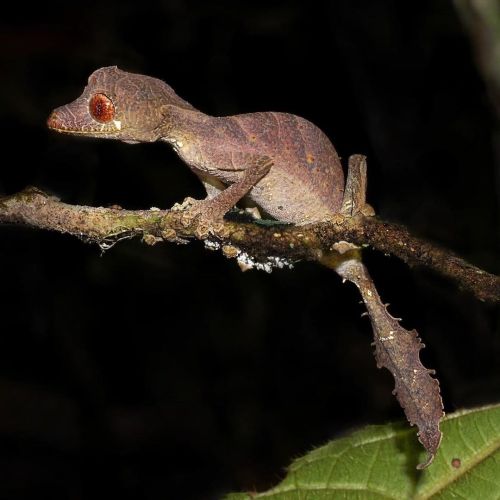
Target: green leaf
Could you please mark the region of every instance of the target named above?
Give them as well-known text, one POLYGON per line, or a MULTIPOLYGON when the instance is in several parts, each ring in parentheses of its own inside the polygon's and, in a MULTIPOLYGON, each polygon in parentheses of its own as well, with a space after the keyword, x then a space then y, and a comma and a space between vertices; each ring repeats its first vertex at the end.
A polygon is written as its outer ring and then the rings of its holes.
POLYGON ((447 416, 442 422, 443 441, 432 465, 420 472, 415 467, 424 454, 418 444, 414 430, 402 424, 391 424, 380 426, 369 426, 312 451, 292 463, 284 480, 271 490, 261 493, 240 493, 227 495, 226 500, 270 499, 275 500, 377 499, 446 499, 450 498, 487 500, 500 498, 500 405, 460 411, 447 416))

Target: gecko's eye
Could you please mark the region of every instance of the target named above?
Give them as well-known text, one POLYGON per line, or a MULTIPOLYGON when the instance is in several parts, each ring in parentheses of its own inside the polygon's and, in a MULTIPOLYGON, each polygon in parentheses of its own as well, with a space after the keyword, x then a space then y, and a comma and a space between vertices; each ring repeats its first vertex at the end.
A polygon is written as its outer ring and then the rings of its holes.
POLYGON ((114 119, 115 112, 115 108, 112 100, 105 95, 106 94, 98 93, 92 96, 89 102, 89 111, 92 117, 97 121, 101 123, 107 123, 114 119))

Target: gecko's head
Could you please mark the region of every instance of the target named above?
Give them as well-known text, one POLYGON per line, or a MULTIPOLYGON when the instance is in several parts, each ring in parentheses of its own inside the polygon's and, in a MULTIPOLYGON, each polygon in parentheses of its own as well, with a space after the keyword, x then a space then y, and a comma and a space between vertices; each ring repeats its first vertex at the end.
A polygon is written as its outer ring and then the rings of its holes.
POLYGON ((190 105, 177 96, 170 86, 160 80, 151 77, 125 72, 115 66, 101 68, 92 73, 81 96, 74 101, 53 111, 47 121, 48 128, 59 132, 93 137, 117 139, 131 143, 156 141, 162 136, 168 105, 174 105, 191 109, 190 105))

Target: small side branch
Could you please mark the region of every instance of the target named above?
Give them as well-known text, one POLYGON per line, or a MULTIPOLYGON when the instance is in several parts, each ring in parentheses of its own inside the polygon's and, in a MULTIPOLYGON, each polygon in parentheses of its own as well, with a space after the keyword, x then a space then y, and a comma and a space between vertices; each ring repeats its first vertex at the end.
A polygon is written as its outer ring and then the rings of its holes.
POLYGON ((28 188, 19 193, 0 198, 0 224, 15 224, 67 233, 87 241, 94 242, 105 248, 122 239, 140 236, 146 243, 153 244, 161 240, 181 242, 191 238, 215 240, 223 245, 237 247, 256 258, 265 258, 269 256, 283 257, 292 260, 318 260, 339 241, 346 241, 361 246, 370 246, 382 252, 396 256, 410 265, 426 266, 454 281, 459 287, 472 293, 480 300, 500 304, 500 277, 488 273, 470 264, 448 251, 412 235, 402 226, 385 222, 375 217, 356 216, 350 217, 339 215, 329 222, 298 227, 282 225, 264 226, 260 224, 225 221, 206 228, 196 220, 188 220, 183 211, 153 209, 132 211, 123 209, 81 206, 66 204, 35 188, 28 188))
MULTIPOLYGON (((494 303, 500 303, 500 277, 485 271, 467 262, 452 252, 437 245, 411 234, 406 227, 381 220, 375 217, 359 217, 352 219, 347 219, 344 225, 344 240, 361 246, 368 245, 386 254, 390 254, 399 258, 410 266, 425 266, 456 283, 458 287, 474 294, 479 300, 494 303)), ((328 226, 322 226, 319 231, 320 237, 323 242, 330 242, 334 235, 328 226)))

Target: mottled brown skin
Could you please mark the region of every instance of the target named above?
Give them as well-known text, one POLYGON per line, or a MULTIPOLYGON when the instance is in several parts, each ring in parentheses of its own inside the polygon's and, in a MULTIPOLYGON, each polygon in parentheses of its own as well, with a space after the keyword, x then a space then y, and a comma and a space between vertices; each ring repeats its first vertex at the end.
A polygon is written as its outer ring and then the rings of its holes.
POLYGON ((196 211, 220 218, 243 197, 277 220, 298 224, 303 224, 325 220, 341 210, 344 188, 344 178, 340 160, 331 142, 319 128, 306 120, 292 114, 268 112, 246 114, 224 117, 214 117, 204 114, 176 95, 172 88, 160 80, 146 76, 124 72, 116 67, 106 67, 97 70, 91 75, 82 95, 71 103, 56 109, 48 119, 48 126, 56 131, 93 137, 117 139, 131 143, 161 140, 168 142, 206 186, 208 198, 194 206, 196 211), (97 122, 89 111, 89 102, 94 94, 105 94, 114 104, 114 118, 106 123, 97 122))

